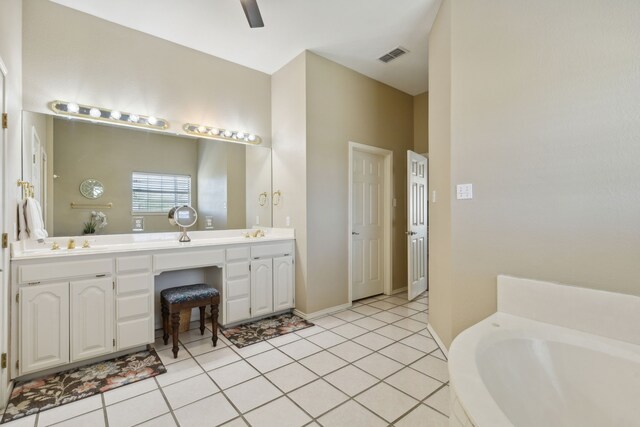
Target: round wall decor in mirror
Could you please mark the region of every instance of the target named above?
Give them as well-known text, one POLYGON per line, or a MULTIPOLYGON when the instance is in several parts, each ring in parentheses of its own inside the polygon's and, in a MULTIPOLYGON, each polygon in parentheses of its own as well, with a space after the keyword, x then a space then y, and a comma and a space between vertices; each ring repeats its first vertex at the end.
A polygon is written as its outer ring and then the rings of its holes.
POLYGON ((104 192, 104 188, 103 184, 99 181, 94 179, 85 179, 80 185, 80 191, 83 196, 90 199, 97 199, 101 197, 104 192))

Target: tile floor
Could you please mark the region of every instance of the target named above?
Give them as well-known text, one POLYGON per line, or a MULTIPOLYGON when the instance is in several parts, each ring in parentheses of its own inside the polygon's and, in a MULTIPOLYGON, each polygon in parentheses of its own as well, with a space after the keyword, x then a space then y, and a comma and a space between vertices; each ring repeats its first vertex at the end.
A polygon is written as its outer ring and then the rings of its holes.
POLYGON ((356 302, 351 309, 313 320, 316 326, 240 349, 236 348, 221 333, 217 348, 212 348, 210 334, 203 338, 196 329, 180 335, 181 346, 178 359, 173 359, 170 348, 157 339, 156 348, 168 370, 166 374, 3 425, 7 427, 80 426, 96 427, 155 426, 308 426, 409 426, 448 427, 449 398, 447 365, 443 355, 426 329, 428 314, 428 297, 426 293, 410 303, 399 293, 393 296, 379 296, 356 302))

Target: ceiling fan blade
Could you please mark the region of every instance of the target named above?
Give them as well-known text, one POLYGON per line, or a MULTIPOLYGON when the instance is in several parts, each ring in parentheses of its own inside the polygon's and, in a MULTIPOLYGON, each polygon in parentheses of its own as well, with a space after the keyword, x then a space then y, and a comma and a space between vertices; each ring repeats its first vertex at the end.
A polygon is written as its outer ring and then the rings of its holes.
POLYGON ((264 27, 264 23, 256 0, 240 0, 241 4, 250 26, 252 28, 264 27))

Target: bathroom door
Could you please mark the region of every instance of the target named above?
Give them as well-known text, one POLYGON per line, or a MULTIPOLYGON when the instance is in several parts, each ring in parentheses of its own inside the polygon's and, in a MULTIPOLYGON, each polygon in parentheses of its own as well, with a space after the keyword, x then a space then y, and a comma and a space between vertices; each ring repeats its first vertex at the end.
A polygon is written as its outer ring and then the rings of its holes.
POLYGON ((426 274, 427 268, 427 194, 428 162, 425 157, 411 151, 407 151, 407 216, 408 272, 408 299, 411 300, 421 293, 427 290, 427 278, 426 274))
MULTIPOLYGON (((8 304, 9 298, 8 286, 6 273, 8 265, 7 253, 8 249, 0 247, 0 339, 0 353, 8 353, 9 321, 9 308, 8 304)), ((5 221, 5 206, 7 195, 4 188, 7 145, 7 130, 4 125, 4 120, 2 120, 3 124, 0 127, 0 228, 1 226, 0 234, 6 232, 9 228, 5 221)), ((6 91, 6 77, 7 71, 1 58, 0 59, 0 114, 4 119, 4 114, 7 112, 6 91)), ((10 369, 4 369, 0 368, 0 401, 5 402, 7 398, 5 395, 8 385, 9 379, 8 374, 10 369)))

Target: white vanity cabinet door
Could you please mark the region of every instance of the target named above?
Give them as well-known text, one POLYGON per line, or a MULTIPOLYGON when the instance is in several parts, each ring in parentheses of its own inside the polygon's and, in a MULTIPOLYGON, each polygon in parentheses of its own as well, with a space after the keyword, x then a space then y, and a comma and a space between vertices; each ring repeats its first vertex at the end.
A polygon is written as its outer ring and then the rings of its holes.
POLYGON ((114 310, 114 298, 113 283, 111 278, 107 277, 70 282, 71 318, 71 361, 74 362, 113 352, 114 310))
POLYGON ((19 291, 20 311, 20 358, 19 375, 25 374, 64 364, 69 363, 69 282, 41 285, 21 287, 19 291))
POLYGON ((272 259, 261 259, 251 261, 251 316, 256 317, 273 312, 273 286, 272 259))
POLYGON ((294 306, 294 281, 293 256, 284 256, 282 257, 273 258, 273 311, 285 310, 294 306))
POLYGON ((152 273, 141 273, 137 274, 119 275, 116 280, 116 346, 118 351, 128 348, 154 343, 154 308, 153 304, 154 286, 154 279, 152 273))

